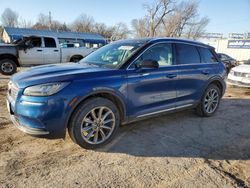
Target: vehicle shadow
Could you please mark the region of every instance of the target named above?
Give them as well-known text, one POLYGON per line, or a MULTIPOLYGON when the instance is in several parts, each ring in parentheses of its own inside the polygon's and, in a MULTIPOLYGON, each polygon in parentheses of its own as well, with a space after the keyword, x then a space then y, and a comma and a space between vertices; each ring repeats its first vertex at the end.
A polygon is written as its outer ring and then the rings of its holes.
POLYGON ((216 114, 212 117, 206 118, 202 118, 195 115, 192 110, 169 114, 134 123, 121 127, 119 132, 114 140, 106 146, 98 150, 102 152, 119 153, 123 153, 135 156, 152 157, 193 157, 210 159, 237 160, 246 160, 250 159, 250 99, 222 99, 220 107, 216 114))

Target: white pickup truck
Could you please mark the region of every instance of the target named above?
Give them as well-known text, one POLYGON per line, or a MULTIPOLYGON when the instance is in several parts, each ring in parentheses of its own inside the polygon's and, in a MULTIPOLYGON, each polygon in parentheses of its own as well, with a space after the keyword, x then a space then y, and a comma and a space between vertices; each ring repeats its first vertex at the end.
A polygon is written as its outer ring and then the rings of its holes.
POLYGON ((65 48, 60 45, 58 38, 46 36, 30 36, 26 37, 23 37, 23 39, 18 41, 13 44, 0 44, 0 73, 7 75, 15 74, 17 67, 22 66, 29 66, 51 64, 57 63, 72 62, 76 62, 91 53, 95 49, 89 49, 85 47, 69 48, 65 48))

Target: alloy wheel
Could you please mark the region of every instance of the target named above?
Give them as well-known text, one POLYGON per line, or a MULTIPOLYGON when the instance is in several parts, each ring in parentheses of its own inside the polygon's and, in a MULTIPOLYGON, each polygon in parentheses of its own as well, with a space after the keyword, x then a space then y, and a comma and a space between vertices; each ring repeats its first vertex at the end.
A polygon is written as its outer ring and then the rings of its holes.
POLYGON ((100 144, 107 140, 111 135, 114 130, 115 126, 115 116, 111 109, 107 107, 101 106, 91 109, 83 119, 81 125, 81 133, 82 137, 87 143, 92 144, 100 144))
POLYGON ((204 102, 205 111, 208 113, 213 113, 216 109, 219 103, 219 94, 217 90, 213 88, 211 89, 207 92, 205 97, 204 102))

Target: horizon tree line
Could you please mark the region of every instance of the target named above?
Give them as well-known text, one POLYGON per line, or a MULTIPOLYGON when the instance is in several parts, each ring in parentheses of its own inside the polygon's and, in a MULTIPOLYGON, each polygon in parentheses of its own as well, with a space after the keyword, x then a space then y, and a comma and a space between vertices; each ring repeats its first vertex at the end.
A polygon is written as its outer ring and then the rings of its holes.
POLYGON ((133 19, 131 22, 131 30, 125 23, 121 22, 111 26, 108 26, 104 23, 96 22, 93 17, 82 13, 71 23, 61 22, 52 18, 50 14, 48 15, 41 13, 39 14, 35 23, 33 23, 24 19, 15 11, 9 8, 6 8, 1 15, 0 19, 2 24, 0 27, 0 33, 3 27, 13 27, 42 29, 57 31, 67 31, 82 32, 97 33, 103 36, 108 40, 113 41, 130 37, 142 38, 143 37, 178 37, 196 39, 200 37, 204 32, 209 20, 207 17, 200 17, 198 11, 199 2, 195 0, 181 1, 178 3, 174 0, 155 0, 142 6, 145 11, 145 15, 141 18, 133 19))

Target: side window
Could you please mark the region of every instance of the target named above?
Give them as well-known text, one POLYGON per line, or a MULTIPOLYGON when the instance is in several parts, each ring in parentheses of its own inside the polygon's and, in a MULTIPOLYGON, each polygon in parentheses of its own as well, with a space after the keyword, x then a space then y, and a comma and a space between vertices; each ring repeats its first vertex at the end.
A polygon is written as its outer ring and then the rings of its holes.
POLYGON ((33 37, 35 38, 32 38, 27 41, 26 40, 26 45, 33 47, 41 47, 42 43, 41 38, 37 37, 33 37))
POLYGON ((45 48, 56 48, 56 44, 54 39, 52 38, 50 38, 44 37, 45 48))
POLYGON ((203 64, 204 63, 206 63, 217 62, 217 61, 214 55, 213 54, 209 49, 205 48, 199 48, 201 55, 203 64))
POLYGON ((226 60, 230 58, 226 56, 227 55, 221 54, 221 60, 226 60))
POLYGON ((141 61, 142 62, 144 60, 153 60, 158 62, 159 66, 159 67, 163 67, 172 65, 173 64, 172 45, 169 43, 165 43, 167 44, 158 44, 151 47, 144 52, 138 59, 135 63, 134 67, 138 67, 141 61))
POLYGON ((186 44, 176 44, 176 48, 177 62, 179 64, 195 64, 200 63, 200 57, 197 48, 194 46, 186 44))

